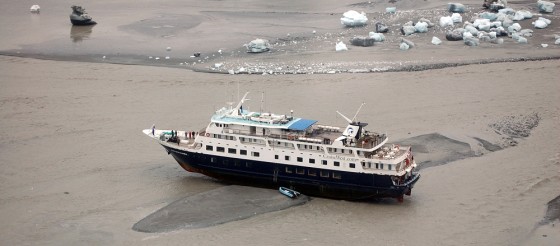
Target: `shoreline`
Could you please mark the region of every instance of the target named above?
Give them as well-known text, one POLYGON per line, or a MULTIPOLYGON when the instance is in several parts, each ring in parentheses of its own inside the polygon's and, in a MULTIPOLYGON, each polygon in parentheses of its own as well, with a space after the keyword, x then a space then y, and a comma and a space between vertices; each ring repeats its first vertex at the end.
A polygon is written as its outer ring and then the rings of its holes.
MULTIPOLYGON (((0 56, 24 58, 52 61, 81 62, 92 63, 122 65, 143 66, 162 67, 180 69, 184 69, 200 73, 231 75, 292 75, 335 74, 346 73, 350 74, 361 73, 382 73, 405 72, 415 72, 432 70, 463 66, 508 63, 538 61, 560 60, 560 55, 556 55, 535 57, 517 57, 467 61, 463 62, 428 63, 415 65, 403 65, 396 67, 364 68, 354 68, 350 69, 346 68, 334 69, 329 69, 313 71, 288 71, 290 70, 278 71, 269 70, 267 71, 253 72, 245 70, 229 71, 207 69, 190 66, 167 64, 162 63, 158 64, 143 62, 135 62, 117 61, 113 62, 109 59, 72 59, 58 58, 50 56, 42 56, 14 54, 0 51, 0 56)), ((270 65, 270 67, 282 67, 279 65, 270 65)), ((119 59, 123 61, 128 59, 119 59)))

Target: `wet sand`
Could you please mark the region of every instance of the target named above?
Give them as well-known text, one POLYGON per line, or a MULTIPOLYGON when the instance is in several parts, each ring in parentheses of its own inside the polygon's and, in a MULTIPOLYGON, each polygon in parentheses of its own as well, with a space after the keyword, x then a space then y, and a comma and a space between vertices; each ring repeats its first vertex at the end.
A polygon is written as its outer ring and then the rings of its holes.
POLYGON ((0 93, 2 120, 0 129, 1 201, 0 217, 6 222, 0 228, 3 242, 9 244, 71 244, 80 243, 103 244, 152 244, 178 243, 187 240, 201 244, 273 244, 368 243, 418 245, 441 244, 519 244, 529 237, 539 245, 554 242, 558 226, 544 225, 531 232, 545 214, 547 205, 558 193, 560 155, 558 151, 559 117, 558 64, 553 62, 533 62, 462 67, 412 73, 377 74, 373 82, 370 74, 277 76, 229 76, 197 73, 179 69, 102 64, 44 61, 18 58, 0 57, 3 89, 0 93), (516 146, 422 170, 422 179, 402 205, 391 199, 365 203, 340 201, 318 198, 304 205, 208 228, 149 235, 131 230, 132 225, 153 212, 183 197, 215 189, 225 185, 209 178, 184 172, 166 152, 144 136, 140 131, 153 125, 177 129, 199 129, 206 124, 212 111, 234 96, 238 86, 268 93, 266 107, 277 113, 294 109, 296 115, 314 116, 318 121, 339 124, 345 122, 333 111, 353 112, 364 99, 370 100, 361 113, 361 120, 370 123, 370 128, 383 130, 397 142, 408 137, 438 132, 461 142, 477 137, 495 143, 501 139, 489 125, 510 115, 529 114, 537 110, 542 119, 528 137, 519 139, 516 146), (502 75, 493 81, 484 80, 486 69, 512 74, 515 80, 502 75), (372 95, 378 94, 376 104, 371 101, 372 95), (400 104, 390 98, 401 96, 400 104), (291 234, 288 240, 282 234, 291 234), (323 105, 315 107, 301 105, 323 105))
MULTIPOLYGON (((199 245, 239 245, 256 244, 279 245, 355 244, 448 245, 554 245, 559 239, 558 219, 540 226, 549 202, 558 196, 560 157, 559 147, 560 63, 556 60, 472 65, 414 72, 270 76, 210 74, 156 66, 126 66, 103 61, 102 56, 114 57, 124 53, 122 60, 168 54, 164 47, 172 46, 171 57, 188 57, 193 51, 225 49, 229 53, 257 36, 283 37, 277 33, 307 33, 309 28, 336 33, 342 32, 337 15, 351 8, 350 3, 327 1, 320 4, 298 3, 296 7, 285 3, 240 4, 224 1, 203 3, 140 2, 141 8, 134 8, 124 1, 92 3, 84 6, 99 24, 90 30, 73 30, 85 33, 81 42, 73 42, 68 16, 71 4, 48 1, 42 4, 41 16, 29 15, 27 2, 2 4, 0 50, 19 50, 21 56, 70 61, 56 61, 0 56, 0 188, 0 242, 7 245, 114 244, 138 244, 142 245, 191 243, 199 245), (475 156, 456 160, 446 164, 422 169, 422 179, 402 205, 389 198, 374 202, 351 202, 317 198, 303 205, 211 227, 165 233, 146 234, 131 229, 135 222, 181 198, 220 188, 225 184, 203 176, 184 172, 165 152, 142 134, 141 130, 153 125, 169 129, 198 130, 205 126, 214 110, 237 98, 237 89, 252 92, 251 108, 258 109, 260 92, 266 92, 266 110, 281 113, 293 109, 295 115, 313 118, 327 124, 345 124, 335 111, 352 114, 362 102, 367 102, 359 117, 373 130, 386 132, 393 142, 436 133, 450 140, 468 144, 475 156), (151 36, 134 31, 135 23, 171 14, 195 15, 201 22, 170 33, 174 38, 151 36), (517 144, 495 152, 477 138, 502 148, 509 136, 497 134, 491 125, 513 116, 538 114, 540 121, 528 136, 512 138, 517 144), (278 12, 334 15, 335 22, 325 22, 325 17, 311 24, 289 24, 286 18, 269 18, 283 25, 253 24, 271 8, 278 12), (220 18, 203 11, 223 11, 236 17, 220 18), (14 24, 23 20, 33 24, 22 30, 14 24), (131 16, 119 16, 119 11, 137 11, 131 16), (90 54, 97 58, 96 63, 83 62, 90 54), (247 11, 253 14, 241 21, 247 11), (236 23, 237 30, 227 23, 236 23)), ((483 56, 502 57, 558 56, 558 48, 552 45, 543 50, 530 40, 529 46, 480 47, 470 48, 457 44, 401 52, 390 47, 354 48, 343 54, 318 50, 306 53, 289 53, 249 57, 269 64, 328 61, 338 64, 380 61, 396 62, 414 60, 421 64, 430 60, 447 62, 483 56)), ((395 3, 399 9, 416 6, 413 0, 395 3)), ((441 8, 441 2, 427 2, 424 9, 441 8)), ((244 55, 228 61, 233 64, 246 62, 244 55)), ((383 4, 375 2, 374 10, 385 8, 383 4)), ((150 25, 167 25, 153 20, 150 25)))
POLYGON ((149 215, 135 224, 132 229, 141 232, 165 232, 214 226, 232 221, 241 220, 266 213, 278 211, 303 204, 309 201, 309 196, 301 195, 293 199, 286 196, 273 189, 269 189, 235 185, 230 185, 183 198, 168 205, 149 215))

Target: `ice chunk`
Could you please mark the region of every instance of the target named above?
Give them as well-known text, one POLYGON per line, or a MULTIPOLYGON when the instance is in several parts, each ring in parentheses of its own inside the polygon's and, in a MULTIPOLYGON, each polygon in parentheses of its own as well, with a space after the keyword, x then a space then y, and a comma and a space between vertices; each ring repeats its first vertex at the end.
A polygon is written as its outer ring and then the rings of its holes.
POLYGON ((440 20, 439 23, 440 27, 454 26, 453 25, 453 21, 451 16, 442 16, 441 18, 440 16, 440 20))
POLYGON ((376 28, 376 32, 379 33, 384 33, 388 32, 388 27, 384 24, 380 22, 378 22, 375 24, 376 28))
POLYGON ((524 29, 520 31, 519 34, 520 36, 527 37, 532 37, 533 31, 534 30, 528 29, 524 29))
POLYGON ((463 37, 464 29, 460 28, 459 29, 451 30, 453 31, 448 31, 446 34, 446 39, 449 41, 458 41, 463 39, 463 37))
POLYGON ((539 0, 537 3, 537 6, 540 12, 543 13, 552 13, 554 10, 555 4, 551 2, 539 0))
POLYGON ((426 33, 428 30, 428 23, 424 22, 417 22, 415 26, 414 27, 416 31, 416 32, 421 33, 426 33))
POLYGON ((346 45, 341 41, 342 42, 337 42, 335 48, 336 51, 347 51, 348 49, 346 45))
POLYGON ((473 25, 466 25, 464 29, 473 35, 477 36, 479 32, 473 25))
POLYGON ((498 39, 494 39, 490 40, 491 43, 498 44, 503 44, 504 40, 503 42, 503 38, 496 38, 498 39))
POLYGON ((396 7, 387 7, 386 10, 386 12, 392 14, 396 13, 396 7))
POLYGON ((424 22, 428 24, 428 28, 430 28, 434 27, 434 24, 429 20, 425 18, 421 18, 417 21, 422 22, 424 22))
POLYGON ((268 40, 264 39, 256 39, 247 44, 246 46, 249 53, 259 53, 269 51, 271 46, 270 45, 268 40))
POLYGON ((546 28, 549 25, 543 20, 540 19, 536 20, 536 21, 531 24, 533 24, 535 28, 542 29, 546 28))
POLYGON ((462 16, 458 13, 453 13, 451 17, 453 22, 456 23, 461 23, 462 21, 462 16))
POLYGON ((405 43, 401 43, 400 46, 400 50, 407 50, 411 47, 409 45, 405 43))
POLYGON ((542 44, 540 45, 544 48, 547 48, 548 46, 548 44, 542 44))
POLYGON ((486 25, 491 26, 491 24, 490 20, 486 19, 482 18, 484 19, 477 19, 473 22, 473 26, 480 29, 479 27, 482 25, 486 25))
POLYGON ((385 36, 381 33, 370 32, 369 35, 370 37, 374 39, 375 42, 383 42, 385 40, 385 36))
POLYGON ((30 12, 35 13, 39 13, 40 11, 40 6, 38 5, 32 5, 30 8, 30 12))
POLYGON ((416 28, 413 26, 403 26, 401 29, 401 33, 406 36, 408 36, 415 33, 416 32, 416 28))
POLYGON ((509 17, 505 18, 502 22, 502 26, 505 28, 507 28, 512 25, 513 25, 514 22, 509 17))
POLYGON ((472 37, 468 37, 464 39, 464 41, 465 45, 472 46, 478 46, 479 44, 479 39, 472 37))
POLYGON ((513 33, 511 32, 516 32, 521 30, 521 28, 520 24, 516 23, 512 24, 512 25, 508 27, 508 32, 513 33))
POLYGON ((515 11, 511 8, 506 8, 498 10, 498 13, 501 14, 510 15, 514 15, 515 13, 515 11))
POLYGON ((342 24, 349 27, 360 26, 366 25, 368 20, 365 14, 366 13, 358 13, 357 11, 351 10, 344 13, 342 18, 340 19, 342 24))
POLYGON ((405 43, 411 48, 415 47, 415 46, 414 42, 411 41, 407 39, 403 38, 401 38, 401 43, 405 43))
POLYGON ((484 13, 479 14, 479 17, 485 19, 487 19, 491 21, 495 21, 498 17, 496 13, 486 12, 482 12, 484 13))
POLYGON ((435 45, 440 45, 442 42, 440 39, 434 36, 432 39, 431 43, 435 45))
POLYGON ((523 18, 519 20, 528 19, 529 19, 533 17, 533 15, 530 11, 526 10, 520 10, 515 13, 514 19, 515 21, 515 17, 518 16, 523 17, 523 18))
POLYGON ((517 40, 518 43, 523 44, 527 44, 528 42, 528 40, 524 37, 519 37, 517 40))
POLYGON ((466 8, 465 7, 463 4, 459 3, 448 3, 448 11, 455 13, 464 13, 466 8))

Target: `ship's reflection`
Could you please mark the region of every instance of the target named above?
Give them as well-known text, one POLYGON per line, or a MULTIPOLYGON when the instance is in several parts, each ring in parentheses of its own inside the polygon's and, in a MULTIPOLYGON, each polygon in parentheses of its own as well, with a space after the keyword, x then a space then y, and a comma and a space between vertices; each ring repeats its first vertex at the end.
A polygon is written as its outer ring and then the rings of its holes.
POLYGON ((82 26, 80 26, 72 25, 70 34, 70 38, 71 38, 73 42, 81 42, 85 39, 88 39, 90 36, 92 32, 94 25, 82 26))

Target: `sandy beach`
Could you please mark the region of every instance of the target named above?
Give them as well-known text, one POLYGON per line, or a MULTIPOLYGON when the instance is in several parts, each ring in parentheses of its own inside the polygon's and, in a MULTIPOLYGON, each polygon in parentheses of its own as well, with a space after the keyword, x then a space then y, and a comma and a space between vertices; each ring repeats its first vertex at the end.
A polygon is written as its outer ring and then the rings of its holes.
MULTIPOLYGON (((446 42, 440 46, 429 44, 430 37, 443 33, 439 28, 410 38, 420 46, 405 52, 398 50, 399 33, 395 31, 385 43, 371 47, 350 47, 347 53, 334 52, 334 42, 371 31, 372 25, 356 29, 342 28, 339 19, 344 10, 366 11, 370 20, 378 18, 397 24, 420 15, 430 15, 434 23, 448 2, 432 1, 363 2, 315 1, 297 3, 256 1, 162 2, 94 1, 83 5, 99 24, 89 29, 75 29, 69 24, 70 1, 41 1, 41 15, 30 15, 28 7, 35 3, 1 1, 0 18, 0 180, 0 245, 179 245, 333 245, 556 245, 560 238, 559 218, 548 218, 547 203, 560 195, 560 82, 560 48, 554 44, 553 34, 560 34, 558 11, 548 16, 554 23, 546 29, 536 31, 525 46, 506 39, 502 46, 483 44, 478 47, 468 47, 461 43, 446 42), (423 149, 418 149, 417 162, 439 162, 421 169, 422 178, 402 204, 391 199, 363 202, 354 202, 315 198, 303 205, 210 227, 161 233, 143 233, 132 230, 133 225, 155 211, 187 196, 224 187, 228 185, 204 176, 185 172, 164 150, 140 132, 153 124, 164 129, 199 130, 207 124, 212 112, 237 98, 238 90, 253 92, 251 107, 257 110, 261 91, 266 94, 266 110, 282 113, 293 109, 295 115, 313 118, 320 122, 343 125, 344 121, 335 111, 352 113, 365 101, 360 117, 372 129, 387 133, 393 142, 416 139, 416 143, 426 142, 423 149), (536 115, 539 122, 523 137, 512 137, 491 127, 507 119, 522 119, 536 115), (454 63, 462 65, 411 72, 351 73, 352 69, 454 63), (205 73, 216 63, 224 63, 226 70, 261 66, 276 71, 272 75, 205 73), (272 52, 247 55, 242 44, 260 36, 279 43, 272 52), (298 67, 313 67, 313 72, 295 75, 281 74, 277 68, 298 67), (398 16, 384 16, 384 9, 392 4, 404 12, 398 16), (210 57, 203 63, 190 57, 194 51, 210 57), (456 153, 462 157, 447 162, 444 153, 456 153), (438 134, 451 140, 437 142, 431 140, 438 134), (335 70, 336 74, 318 74, 314 72, 335 70), (312 29, 326 42, 313 38, 312 29), (157 62, 149 57, 163 57, 157 62), (294 44, 282 46, 283 41, 294 44)), ((511 7, 527 8, 536 13, 534 2, 511 2, 511 7)), ((471 14, 481 11, 481 1, 467 1, 471 14)), ((531 19, 521 23, 529 29, 531 19)))

